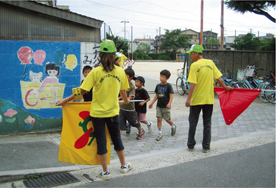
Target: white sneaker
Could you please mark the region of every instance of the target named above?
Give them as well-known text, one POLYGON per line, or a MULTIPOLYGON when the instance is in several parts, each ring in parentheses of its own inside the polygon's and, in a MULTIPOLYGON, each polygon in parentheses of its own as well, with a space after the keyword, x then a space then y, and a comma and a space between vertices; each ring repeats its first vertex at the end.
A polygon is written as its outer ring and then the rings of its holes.
POLYGON ((127 173, 130 169, 131 171, 131 164, 130 163, 126 163, 126 165, 125 166, 121 166, 120 171, 122 173, 127 173))
POLYGON ((99 175, 102 179, 107 180, 111 179, 110 178, 110 172, 101 172, 99 175))
POLYGON ((171 136, 174 136, 176 132, 177 127, 174 123, 174 129, 172 125, 171 129, 171 136))
POLYGON ((150 122, 150 125, 147 125, 148 129, 148 133, 151 133, 152 132, 152 128, 153 122, 150 122))
POLYGON ((158 136, 156 139, 158 141, 160 141, 162 138, 163 136, 160 132, 158 136))

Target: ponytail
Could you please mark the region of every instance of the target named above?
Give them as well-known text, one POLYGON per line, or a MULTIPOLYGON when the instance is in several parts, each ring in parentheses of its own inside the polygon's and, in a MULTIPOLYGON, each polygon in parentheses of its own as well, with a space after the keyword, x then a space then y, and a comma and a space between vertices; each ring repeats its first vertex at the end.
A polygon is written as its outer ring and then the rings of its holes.
POLYGON ((103 53, 101 51, 99 55, 100 59, 99 63, 101 63, 103 67, 103 70, 107 72, 111 72, 114 68, 115 70, 115 53, 103 53))

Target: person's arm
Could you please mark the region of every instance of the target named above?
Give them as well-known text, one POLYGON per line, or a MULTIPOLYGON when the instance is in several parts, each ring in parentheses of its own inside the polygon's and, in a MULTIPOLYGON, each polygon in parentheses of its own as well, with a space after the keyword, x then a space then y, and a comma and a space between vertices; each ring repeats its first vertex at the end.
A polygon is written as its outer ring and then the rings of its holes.
POLYGON ((149 98, 144 101, 139 103, 140 106, 142 106, 148 102, 149 100, 150 102, 150 98, 149 98))
POLYGON ((190 83, 190 88, 189 92, 188 97, 185 104, 186 107, 190 107, 191 101, 192 96, 195 88, 196 84, 192 83, 190 83))
POLYGON ((158 94, 156 94, 153 100, 149 106, 150 110, 151 109, 153 105, 158 98, 158 94))
POLYGON ((125 101, 122 103, 126 104, 129 104, 129 100, 128 99, 126 90, 120 90, 120 94, 121 98, 125 101))
POLYGON ((171 109, 171 105, 173 98, 173 93, 170 93, 170 98, 169 102, 166 107, 169 109, 171 109))
MULTIPOLYGON (((72 100, 74 100, 74 96, 72 93, 72 95, 66 98, 56 102, 56 106, 62 106, 68 102, 72 100)), ((81 95, 85 94, 87 91, 82 89, 80 89, 81 91, 81 95)))
POLYGON ((219 86, 221 86, 227 91, 231 91, 234 89, 230 86, 226 86, 226 85, 221 78, 219 78, 215 80, 221 85, 219 86))

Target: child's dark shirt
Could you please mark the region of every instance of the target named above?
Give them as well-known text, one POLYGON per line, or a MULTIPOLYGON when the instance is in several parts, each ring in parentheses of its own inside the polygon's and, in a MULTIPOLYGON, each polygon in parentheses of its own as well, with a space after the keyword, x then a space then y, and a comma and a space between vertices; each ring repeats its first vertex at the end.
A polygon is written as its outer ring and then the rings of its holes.
MULTIPOLYGON (((83 95, 83 98, 85 102, 89 101, 93 101, 92 100, 93 95, 92 97, 93 89, 93 87, 89 92, 85 92, 87 93, 83 95)), ((82 80, 81 84, 82 84, 84 80, 82 80)))
POLYGON ((171 84, 167 83, 168 84, 163 85, 160 83, 159 85, 158 83, 155 89, 155 93, 158 95, 158 99, 157 106, 162 108, 166 108, 167 104, 168 104, 170 99, 170 95, 172 92, 172 94, 174 93, 171 84))
MULTIPOLYGON (((137 88, 135 91, 136 95, 135 93, 135 100, 146 100, 150 98, 146 89, 143 88, 139 90, 137 88)), ((135 108, 136 112, 142 113, 146 113, 147 111, 147 103, 146 103, 142 106, 139 105, 140 102, 135 102, 135 108)))

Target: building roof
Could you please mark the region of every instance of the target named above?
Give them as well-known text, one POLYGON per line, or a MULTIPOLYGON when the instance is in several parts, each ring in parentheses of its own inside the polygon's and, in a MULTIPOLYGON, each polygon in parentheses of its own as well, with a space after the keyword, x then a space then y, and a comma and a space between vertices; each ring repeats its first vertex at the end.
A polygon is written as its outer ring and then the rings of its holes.
POLYGON ((140 41, 154 41, 154 39, 135 39, 133 40, 140 41))
POLYGON ((90 27, 99 28, 101 27, 103 21, 92 18, 79 14, 66 10, 61 9, 33 1, 28 0, 26 1, 18 1, 7 0, 3 1, 0 1, 1 3, 5 3, 11 5, 40 13, 51 16, 55 17, 69 21, 88 26, 90 27))
POLYGON ((186 29, 188 30, 184 30, 180 32, 182 33, 186 31, 191 31, 197 33, 198 34, 200 33, 191 29, 186 29))

